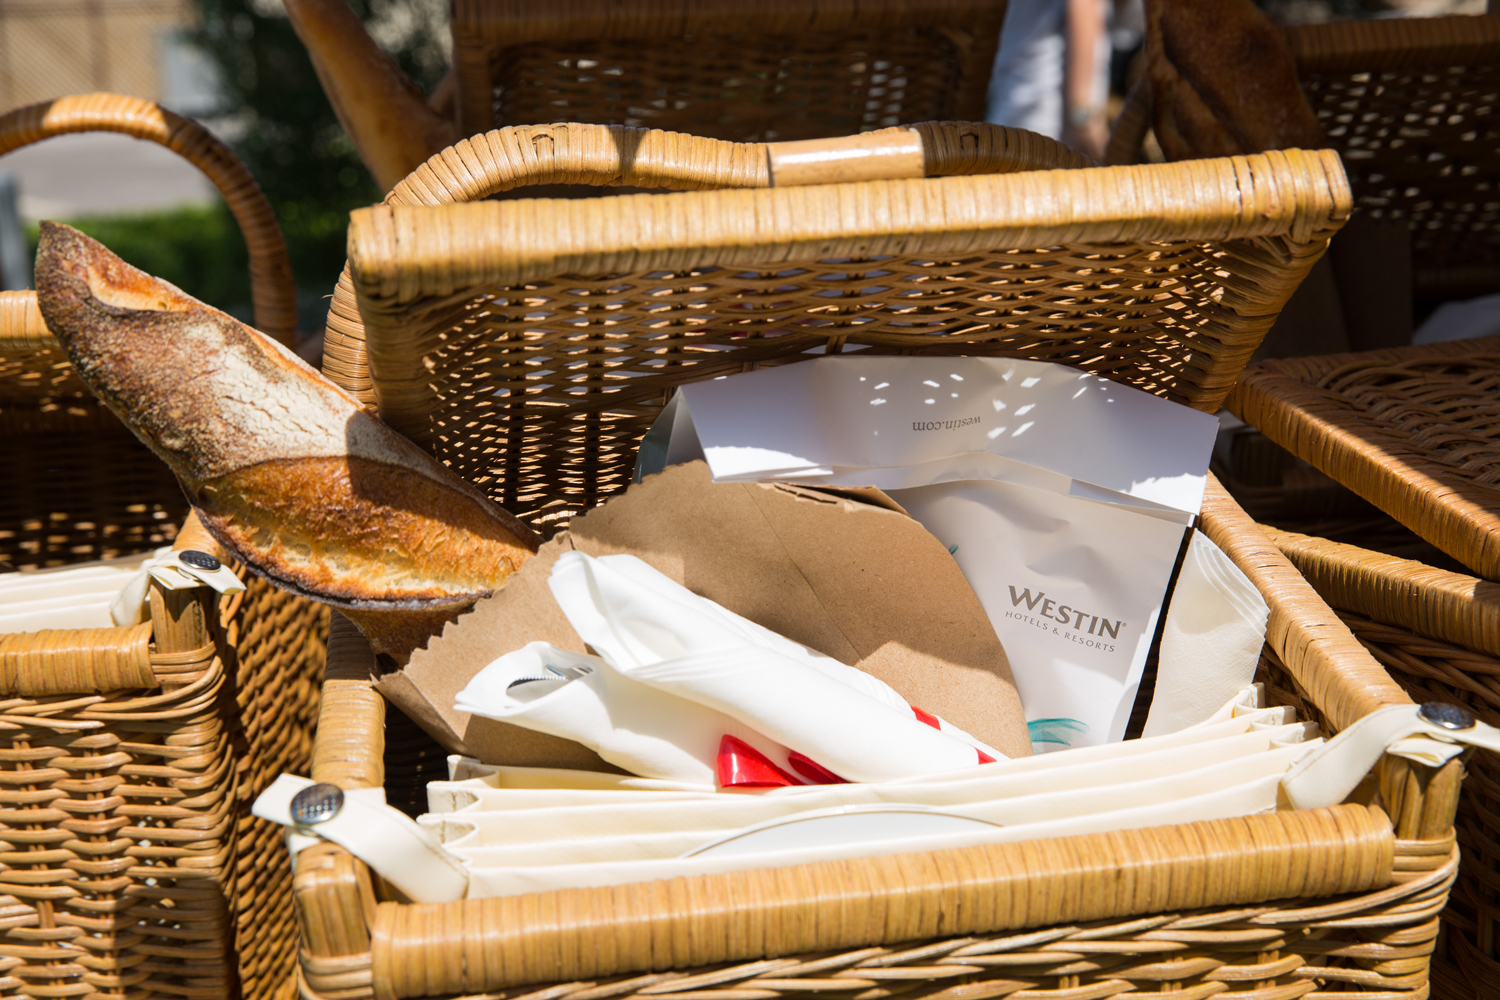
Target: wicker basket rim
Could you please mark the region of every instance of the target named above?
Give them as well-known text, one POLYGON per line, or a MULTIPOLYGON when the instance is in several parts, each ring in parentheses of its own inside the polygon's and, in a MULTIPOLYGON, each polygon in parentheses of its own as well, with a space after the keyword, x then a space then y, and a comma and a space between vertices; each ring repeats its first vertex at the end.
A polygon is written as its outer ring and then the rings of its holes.
POLYGON ((1189 239, 1208 241, 1286 235, 1301 242, 1347 218, 1352 201, 1341 163, 1333 151, 1290 151, 1178 163, 888 181, 864 181, 799 188, 680 192, 667 195, 616 195, 583 200, 541 199, 420 206, 388 204, 352 212, 349 239, 350 267, 361 296, 397 305, 489 284, 507 285, 550 276, 683 268, 712 263, 781 263, 839 257, 981 252, 1080 243, 1107 245, 1189 239))

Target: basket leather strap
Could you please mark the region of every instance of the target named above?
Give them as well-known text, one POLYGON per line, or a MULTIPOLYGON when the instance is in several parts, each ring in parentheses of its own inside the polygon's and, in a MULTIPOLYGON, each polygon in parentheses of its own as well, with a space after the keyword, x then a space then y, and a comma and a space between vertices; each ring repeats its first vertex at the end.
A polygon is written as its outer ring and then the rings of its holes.
POLYGON ((307 827, 299 824, 292 817, 291 804, 297 793, 316 784, 309 779, 282 774, 258 797, 251 810, 254 816, 289 827, 289 848, 293 853, 320 838, 343 846, 417 903, 445 902, 464 898, 468 884, 468 874, 430 832, 417 825, 410 817, 385 803, 383 789, 344 790, 342 805, 332 817, 307 827))
POLYGON ((1500 730, 1478 721, 1462 729, 1447 728, 1427 719, 1425 706, 1405 705, 1384 708, 1364 716, 1331 740, 1310 752, 1291 769, 1281 784, 1291 804, 1298 809, 1326 807, 1343 801, 1386 752, 1430 766, 1438 766, 1472 746, 1500 752, 1500 730))

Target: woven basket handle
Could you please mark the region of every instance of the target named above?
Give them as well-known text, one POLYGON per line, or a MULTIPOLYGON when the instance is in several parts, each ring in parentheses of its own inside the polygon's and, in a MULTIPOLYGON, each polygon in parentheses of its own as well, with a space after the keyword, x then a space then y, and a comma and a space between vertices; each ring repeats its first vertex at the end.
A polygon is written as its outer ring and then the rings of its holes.
POLYGON ((45 325, 37 304, 35 293, 30 291, 0 291, 0 357, 12 357, 17 354, 28 354, 57 347, 57 342, 45 325))
MULTIPOLYGON (((767 187, 778 184, 1002 173, 1091 166, 1093 161, 1056 140, 1021 129, 973 122, 927 122, 836 139, 770 144, 733 142, 649 129, 572 123, 502 128, 465 139, 438 153, 394 187, 384 202, 395 205, 436 205, 480 200, 505 191, 546 184, 628 186, 677 190, 767 187)), ((324 346, 324 374, 369 407, 376 405, 361 319, 347 264, 332 296, 324 346)))
POLYGON ((1058 141, 1028 131, 983 123, 929 122, 838 138, 781 143, 741 143, 642 128, 572 123, 507 127, 465 139, 434 155, 393 188, 385 200, 387 204, 430 205, 479 200, 501 192, 539 184, 626 186, 680 190, 765 187, 781 185, 1085 167, 1093 161, 1058 141))
POLYGON ((229 148, 197 124, 148 101, 122 95, 97 93, 66 97, 21 108, 0 117, 0 155, 48 138, 69 133, 99 131, 116 132, 161 144, 189 161, 207 176, 223 196, 240 227, 248 248, 255 324, 262 332, 291 347, 296 341, 296 290, 286 246, 272 209, 251 174, 229 148))

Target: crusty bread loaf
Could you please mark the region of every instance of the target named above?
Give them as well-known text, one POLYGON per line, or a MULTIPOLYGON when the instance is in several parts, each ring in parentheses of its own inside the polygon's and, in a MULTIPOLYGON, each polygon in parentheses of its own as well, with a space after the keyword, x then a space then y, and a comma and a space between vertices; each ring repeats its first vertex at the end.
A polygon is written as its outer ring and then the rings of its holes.
POLYGON ((1167 161, 1235 155, 1289 148, 1317 149, 1326 145, 1324 133, 1302 91, 1283 31, 1250 0, 1148 0, 1147 72, 1152 94, 1154 131, 1167 161))
POLYGON ((269 338, 121 261, 98 243, 69 227, 43 222, 36 268, 38 303, 49 328, 64 346, 84 382, 129 428, 173 469, 205 526, 234 556, 279 586, 352 611, 378 649, 404 660, 420 623, 438 623, 503 585, 539 544, 531 531, 469 484, 364 410, 353 398, 269 338), (387 642, 378 634, 389 612, 406 612, 387 642))

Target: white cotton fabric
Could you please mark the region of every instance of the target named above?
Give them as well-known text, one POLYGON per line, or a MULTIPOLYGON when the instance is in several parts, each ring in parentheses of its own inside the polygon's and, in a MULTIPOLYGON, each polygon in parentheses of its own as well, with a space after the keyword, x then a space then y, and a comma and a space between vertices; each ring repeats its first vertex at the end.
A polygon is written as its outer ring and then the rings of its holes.
POLYGON ((172 563, 172 550, 166 546, 155 551, 122 558, 77 564, 65 567, 0 575, 0 633, 30 632, 48 629, 91 629, 137 624, 141 621, 149 568, 172 563))
MULTIPOLYGON (((1289 709, 1262 709, 1260 688, 1252 686, 1224 705, 1207 722, 1170 735, 1021 759, 919 780, 775 790, 759 795, 725 795, 631 777, 453 762, 456 780, 429 786, 434 812, 415 822, 380 802, 351 792, 339 817, 311 828, 294 827, 298 843, 316 835, 342 844, 418 900, 430 901, 632 883, 650 880, 1124 830, 1243 816, 1285 807, 1316 808, 1343 802, 1384 751, 1399 749, 1427 762, 1441 760, 1470 744, 1500 750, 1500 731, 1479 722, 1468 730, 1448 731, 1422 719, 1416 705, 1395 706, 1373 713, 1325 743, 1310 724, 1296 724, 1289 709), (935 811, 995 825, 954 833, 804 846, 752 854, 696 854, 701 848, 769 820, 884 805, 935 811)), ((290 827, 289 799, 309 782, 283 776, 255 803, 254 814, 290 827)))
POLYGON ((577 633, 599 656, 570 653, 538 642, 500 658, 476 675, 456 699, 457 709, 581 742, 610 762, 641 777, 712 786, 721 737, 737 736, 792 774, 787 751, 794 750, 848 781, 880 781, 975 767, 982 753, 998 761, 1004 755, 943 720, 936 728, 918 720, 909 704, 881 680, 767 630, 693 593, 632 555, 594 557, 575 551, 560 556, 548 581, 555 598, 577 633))
POLYGON ((470 868, 470 896, 503 895, 562 888, 597 886, 853 857, 887 855, 1228 817, 1275 810, 1280 782, 1290 767, 1321 743, 1313 725, 1296 723, 1288 709, 1258 709, 1259 691, 1249 688, 1202 725, 1163 737, 1061 752, 914 780, 851 785, 779 789, 753 796, 610 790, 602 786, 619 779, 587 780, 588 787, 545 792, 526 786, 525 769, 462 765, 474 778, 430 785, 432 806, 458 808, 425 816, 419 821, 470 868), (764 854, 686 856, 706 845, 758 824, 803 814, 864 809, 883 805, 932 810, 998 825, 962 833, 809 847, 764 854))
POLYGON ((1143 735, 1156 736, 1186 728, 1208 719, 1225 701, 1252 681, 1264 643, 1270 608, 1251 580, 1203 532, 1195 532, 1188 546, 1163 627, 1155 691, 1143 735))

